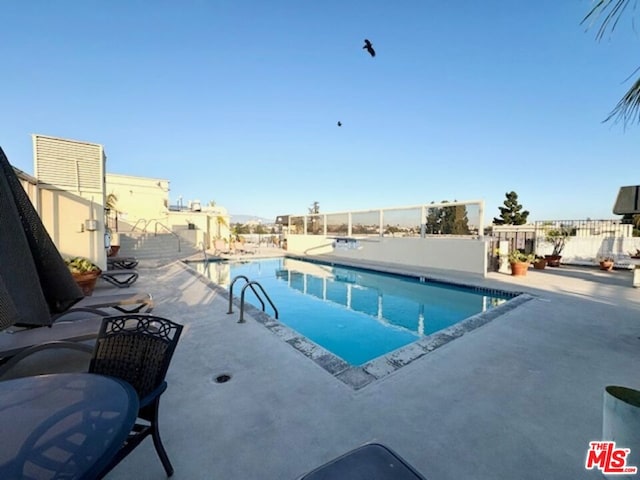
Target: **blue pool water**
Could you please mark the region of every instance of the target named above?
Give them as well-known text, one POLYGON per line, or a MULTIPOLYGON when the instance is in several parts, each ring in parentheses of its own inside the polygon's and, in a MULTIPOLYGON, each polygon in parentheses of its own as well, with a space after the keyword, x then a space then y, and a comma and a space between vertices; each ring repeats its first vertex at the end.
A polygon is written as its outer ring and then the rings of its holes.
MULTIPOLYGON (((287 258, 213 262, 206 269, 201 264, 198 269, 216 283, 228 289, 230 281, 239 274, 260 282, 278 309, 281 322, 352 365, 357 366, 409 344, 422 337, 446 328, 469 317, 505 302, 509 297, 441 283, 422 283, 417 279, 337 266, 333 266, 287 258)), ((247 290, 244 300, 261 309, 260 303, 251 291, 247 290)), ((245 282, 241 280, 234 285, 234 296, 239 296, 245 282)), ((267 303, 266 312, 273 315, 267 303)))

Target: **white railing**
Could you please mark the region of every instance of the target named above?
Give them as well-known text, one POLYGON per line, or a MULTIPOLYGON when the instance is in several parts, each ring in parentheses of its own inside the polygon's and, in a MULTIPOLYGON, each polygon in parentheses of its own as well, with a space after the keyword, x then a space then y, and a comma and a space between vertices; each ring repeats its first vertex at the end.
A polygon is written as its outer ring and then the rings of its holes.
POLYGON ((289 215, 288 233, 302 235, 318 235, 334 237, 415 237, 421 238, 446 235, 469 237, 482 237, 484 228, 484 201, 480 200, 435 203, 398 207, 390 207, 377 209, 299 215, 289 215))

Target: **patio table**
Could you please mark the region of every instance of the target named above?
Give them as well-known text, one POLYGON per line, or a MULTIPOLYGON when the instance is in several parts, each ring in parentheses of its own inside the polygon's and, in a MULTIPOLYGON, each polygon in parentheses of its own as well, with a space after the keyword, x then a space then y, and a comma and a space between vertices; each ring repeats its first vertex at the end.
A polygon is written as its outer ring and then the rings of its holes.
POLYGON ((99 479, 100 474, 120 449, 131 430, 137 417, 139 402, 136 392, 129 384, 114 378, 86 373, 72 373, 36 376, 0 381, 0 478, 6 480, 23 478, 46 479, 99 479))

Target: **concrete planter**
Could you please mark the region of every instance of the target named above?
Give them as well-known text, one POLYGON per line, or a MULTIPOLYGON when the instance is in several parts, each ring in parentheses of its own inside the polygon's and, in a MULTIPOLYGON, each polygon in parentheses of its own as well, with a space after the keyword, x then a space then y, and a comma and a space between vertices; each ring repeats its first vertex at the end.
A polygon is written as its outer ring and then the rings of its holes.
MULTIPOLYGON (((604 394, 603 419, 603 440, 616 441, 616 448, 629 448, 630 452, 626 458, 626 465, 640 467, 640 391, 620 386, 606 386, 604 394)), ((628 475, 617 474, 606 477, 610 478, 625 479, 638 478, 638 474, 628 475)))

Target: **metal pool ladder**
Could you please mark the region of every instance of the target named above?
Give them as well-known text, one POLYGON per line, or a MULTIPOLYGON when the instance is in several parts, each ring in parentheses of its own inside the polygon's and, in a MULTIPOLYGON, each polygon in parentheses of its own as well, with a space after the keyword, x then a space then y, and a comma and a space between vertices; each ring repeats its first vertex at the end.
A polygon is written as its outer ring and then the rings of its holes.
POLYGON ((272 308, 275 314, 275 319, 279 319, 279 314, 277 309, 272 301, 260 283, 256 281, 251 281, 246 275, 236 275, 231 282, 229 289, 229 306, 227 314, 233 314, 233 286, 240 278, 248 282, 242 287, 240 298, 240 314, 238 323, 245 323, 244 316, 245 293, 247 288, 251 288, 261 305, 263 313, 265 310, 265 304, 258 291, 256 291, 255 286, 257 286, 264 297, 272 308))

